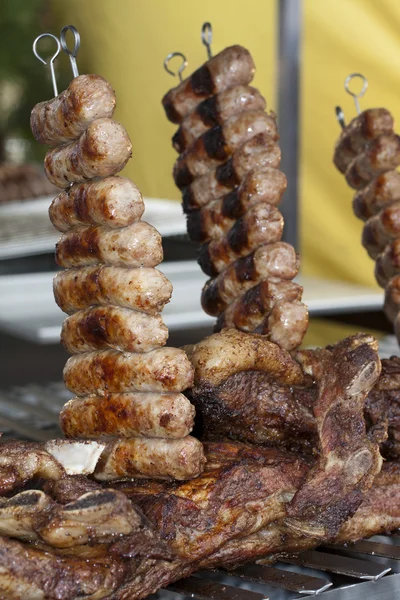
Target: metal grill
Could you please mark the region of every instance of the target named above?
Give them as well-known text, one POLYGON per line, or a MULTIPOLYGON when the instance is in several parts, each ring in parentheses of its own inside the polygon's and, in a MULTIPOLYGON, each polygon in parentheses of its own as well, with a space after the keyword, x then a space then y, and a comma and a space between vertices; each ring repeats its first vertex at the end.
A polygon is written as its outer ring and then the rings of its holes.
MULTIPOLYGON (((400 533, 389 536, 381 536, 344 546, 326 545, 316 550, 307 551, 272 566, 248 564, 230 573, 223 571, 201 571, 190 577, 175 583, 157 593, 154 598, 168 600, 178 596, 203 600, 295 600, 323 596, 323 600, 394 600, 400 597, 400 533)), ((62 435, 58 425, 58 415, 63 404, 72 397, 62 383, 50 383, 45 386, 33 385, 0 391, 0 428, 3 433, 2 440, 18 437, 34 441, 43 441, 62 435)))

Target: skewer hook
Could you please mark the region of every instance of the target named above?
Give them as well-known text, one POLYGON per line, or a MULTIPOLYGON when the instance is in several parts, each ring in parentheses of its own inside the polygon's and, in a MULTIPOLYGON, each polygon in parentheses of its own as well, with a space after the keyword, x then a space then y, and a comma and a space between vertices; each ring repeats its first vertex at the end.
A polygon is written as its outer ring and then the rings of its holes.
POLYGON ((182 82, 182 73, 187 66, 188 66, 188 62, 184 54, 180 52, 172 52, 168 54, 164 60, 163 64, 165 69, 170 75, 174 76, 178 75, 180 82, 182 82), (179 68, 177 72, 173 72, 169 67, 169 63, 172 58, 177 57, 175 56, 181 57, 183 62, 182 63, 179 68))
MULTIPOLYGON (((359 99, 363 97, 368 87, 368 81, 366 77, 360 73, 352 73, 346 77, 344 84, 345 91, 353 97, 357 114, 359 115, 361 112, 359 101, 359 99), (351 91, 349 86, 353 79, 360 78, 363 83, 361 90, 357 93, 351 91)), ((345 120, 344 113, 340 106, 336 106, 335 109, 337 119, 342 128, 346 127, 345 126, 345 120)))
POLYGON ((77 66, 76 58, 80 47, 80 35, 76 28, 72 25, 68 25, 63 27, 60 34, 60 38, 61 46, 63 50, 69 57, 73 75, 74 78, 79 76, 79 72, 77 66), (68 31, 72 32, 74 39, 74 45, 73 50, 69 50, 66 40, 66 35, 68 31))
POLYGON ((207 51, 208 59, 212 59, 212 49, 211 51, 212 38, 213 34, 212 33, 212 26, 210 22, 205 22, 202 27, 201 34, 201 39, 202 43, 206 46, 207 51))
POLYGON ((45 33, 40 35, 34 40, 33 45, 33 52, 36 58, 45 65, 49 65, 50 67, 51 77, 53 86, 54 96, 58 96, 58 91, 56 77, 54 67, 54 62, 61 50, 61 45, 59 39, 51 33, 45 33), (41 39, 47 37, 49 37, 55 40, 57 46, 57 50, 48 62, 41 57, 38 53, 37 48, 38 43, 41 39))

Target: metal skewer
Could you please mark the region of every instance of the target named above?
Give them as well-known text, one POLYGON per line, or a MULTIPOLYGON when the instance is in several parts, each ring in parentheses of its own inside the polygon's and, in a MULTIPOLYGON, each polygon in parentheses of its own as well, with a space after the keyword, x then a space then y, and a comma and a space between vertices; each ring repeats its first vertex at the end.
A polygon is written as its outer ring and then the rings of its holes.
POLYGON ((40 35, 34 40, 33 45, 33 52, 36 58, 45 65, 49 64, 50 68, 52 83, 53 84, 54 96, 58 96, 58 91, 55 72, 54 67, 54 62, 61 50, 61 46, 60 42, 58 38, 52 34, 49 33, 45 33, 40 35), (37 49, 37 45, 40 40, 45 37, 49 37, 55 40, 57 45, 57 49, 53 56, 51 57, 49 62, 43 59, 38 53, 37 49))
POLYGON ((182 73, 187 66, 188 66, 188 62, 184 54, 180 52, 172 52, 168 54, 164 60, 163 64, 165 69, 170 75, 174 76, 178 75, 180 82, 182 82, 182 73), (169 63, 172 58, 177 57, 175 56, 181 57, 183 61, 179 68, 177 72, 173 72, 169 67, 169 63))
POLYGON ((79 76, 79 72, 77 66, 76 58, 80 47, 80 35, 76 28, 72 25, 68 25, 63 27, 60 34, 60 38, 61 46, 63 50, 69 57, 70 62, 74 78, 79 76), (66 40, 66 35, 68 31, 72 32, 74 39, 74 45, 73 50, 69 50, 66 40))
MULTIPOLYGON (((352 73, 346 77, 344 84, 345 91, 353 97, 357 114, 359 115, 361 112, 360 104, 359 103, 359 99, 363 97, 368 87, 368 81, 366 77, 360 73, 352 73), (349 86, 353 79, 360 78, 363 83, 361 90, 357 93, 351 91, 349 86)), ((345 126, 345 120, 344 113, 340 106, 336 106, 335 109, 337 119, 342 128, 346 127, 345 126)))
POLYGON ((208 59, 212 59, 211 43, 212 45, 212 27, 211 23, 207 22, 205 22, 202 27, 201 34, 201 38, 202 42, 206 47, 207 51, 208 59))

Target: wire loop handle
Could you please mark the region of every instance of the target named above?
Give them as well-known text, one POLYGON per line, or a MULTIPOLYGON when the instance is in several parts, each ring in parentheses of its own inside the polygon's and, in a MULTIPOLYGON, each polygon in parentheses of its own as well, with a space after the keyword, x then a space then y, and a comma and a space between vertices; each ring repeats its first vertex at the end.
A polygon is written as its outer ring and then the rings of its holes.
POLYGON ((368 81, 366 77, 360 73, 352 73, 346 77, 344 85, 346 92, 352 96, 353 96, 356 110, 359 115, 361 111, 359 103, 359 99, 363 97, 368 87, 368 81), (363 82, 362 88, 361 88, 360 92, 356 93, 350 90, 349 86, 353 79, 360 78, 363 82))
POLYGON ((63 27, 60 34, 60 38, 61 46, 63 50, 69 57, 73 75, 74 78, 79 76, 79 72, 77 66, 76 58, 80 47, 80 35, 76 28, 72 25, 68 25, 63 27), (72 32, 74 39, 74 45, 73 50, 69 50, 66 40, 66 35, 68 31, 72 32))
POLYGON ((211 47, 213 34, 212 31, 212 26, 210 22, 205 22, 202 27, 201 34, 201 39, 202 43, 206 46, 207 51, 208 59, 212 59, 212 54, 211 47))
POLYGON ((184 54, 180 52, 172 52, 168 54, 164 60, 163 64, 165 69, 170 75, 179 77, 180 82, 182 82, 182 73, 188 65, 188 62, 184 54), (173 72, 169 67, 169 63, 172 58, 177 57, 177 56, 182 58, 182 63, 179 68, 177 72, 173 72))
POLYGON ((36 58, 45 65, 49 65, 53 87, 54 95, 55 97, 58 96, 58 91, 56 77, 54 67, 54 61, 58 56, 61 50, 61 45, 59 39, 51 33, 43 33, 36 38, 33 43, 33 52, 36 58), (41 39, 47 37, 49 37, 55 40, 57 46, 57 50, 48 62, 41 57, 38 53, 37 48, 38 43, 41 39))

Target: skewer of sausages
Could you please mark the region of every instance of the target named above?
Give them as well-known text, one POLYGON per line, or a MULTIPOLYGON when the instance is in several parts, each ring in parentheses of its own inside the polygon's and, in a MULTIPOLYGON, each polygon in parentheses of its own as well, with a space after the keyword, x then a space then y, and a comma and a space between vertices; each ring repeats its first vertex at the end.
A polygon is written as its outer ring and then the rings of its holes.
POLYGON ((88 75, 84 74, 74 78, 66 90, 51 100, 37 104, 32 110, 30 121, 31 129, 36 140, 41 143, 50 146, 56 146, 77 139, 82 134, 92 121, 103 117, 112 118, 115 109, 116 100, 114 91, 108 82, 98 75, 88 75))
POLYGON ((394 202, 400 201, 400 173, 393 170, 385 172, 372 180, 370 184, 357 192, 353 200, 353 210, 356 216, 365 221, 379 212, 384 208, 394 202))
POLYGON ((150 315, 129 309, 112 306, 104 306, 100 307, 92 307, 78 311, 64 320, 61 333, 61 341, 71 354, 111 348, 129 352, 148 352, 164 345, 168 338, 168 331, 160 315, 150 315))
POLYGON ((67 188, 72 183, 81 183, 89 179, 114 175, 122 170, 132 155, 132 144, 126 131, 122 125, 108 118, 100 118, 90 123, 78 140, 52 149, 46 154, 44 166, 46 175, 50 182, 61 188, 67 188))
POLYGON ((237 258, 247 255, 254 249, 264 244, 274 243, 280 240, 283 230, 283 217, 279 210, 272 205, 265 203, 259 203, 248 210, 245 215, 236 221, 234 225, 225 236, 219 239, 213 240, 203 247, 198 261, 203 271, 210 276, 216 275, 237 258))
POLYGON ((58 265, 65 267, 72 267, 87 266, 102 263, 119 267, 123 266, 130 267, 153 267, 159 264, 163 259, 162 240, 160 235, 154 227, 142 220, 127 227, 120 229, 111 229, 101 226, 80 226, 63 234, 56 246, 56 261, 58 265))
POLYGON ((64 379, 66 387, 78 396, 85 396, 93 394, 102 396, 109 393, 134 392, 180 392, 190 387, 193 382, 193 368, 182 350, 170 347, 164 347, 145 353, 124 353, 113 350, 95 351, 71 356, 64 367, 64 379))
POLYGON ((176 87, 170 90, 163 98, 162 102, 168 119, 174 123, 179 123, 204 99, 237 85, 248 85, 254 77, 255 67, 251 55, 245 48, 236 45, 227 48, 213 57, 197 70, 188 78, 183 81, 176 87))
POLYGON ((364 225, 362 237, 362 244, 367 250, 370 257, 374 259, 382 252, 387 244, 400 235, 400 202, 391 204, 379 213, 369 219, 364 225))
POLYGON ((86 267, 64 270, 58 273, 53 281, 53 289, 56 302, 61 309, 68 314, 95 305, 114 305, 144 312, 153 315, 161 311, 163 307, 170 299, 172 292, 172 284, 161 272, 153 268, 139 268, 131 269, 104 265, 90 267, 86 267))
POLYGON ((221 125, 216 126, 206 132, 194 142, 190 148, 180 155, 175 164, 173 174, 175 183, 180 190, 188 185, 197 177, 205 174, 212 168, 226 161, 238 148, 257 134, 264 133, 273 140, 277 140, 277 131, 276 116, 269 116, 263 111, 245 111, 231 117, 221 125))
POLYGON ((127 226, 137 221, 142 217, 144 210, 143 198, 137 186, 130 180, 124 177, 113 176, 84 183, 76 184, 63 191, 53 200, 49 210, 50 219, 54 227, 60 232, 64 232, 78 225, 87 224, 94 224, 105 225, 111 228, 118 228, 127 226))
POLYGON ((209 129, 217 125, 221 124, 234 115, 244 111, 253 110, 265 110, 266 106, 266 101, 256 88, 244 85, 237 85, 208 98, 196 106, 197 107, 184 118, 172 139, 174 148, 179 152, 182 152, 190 146, 194 141, 209 129))
POLYGON ((400 164, 400 137, 393 133, 391 134, 382 134, 372 140, 362 153, 358 154, 350 164, 345 173, 346 180, 349 186, 358 189, 362 188, 366 185, 371 182, 373 178, 386 171, 396 169, 400 164))
POLYGON ((61 428, 65 435, 70 438, 86 437, 91 438, 99 438, 111 436, 163 438, 182 438, 190 434, 194 424, 195 408, 182 393, 149 393, 130 393, 108 394, 104 396, 91 396, 80 398, 74 398, 65 404, 60 415, 60 422, 61 428))

